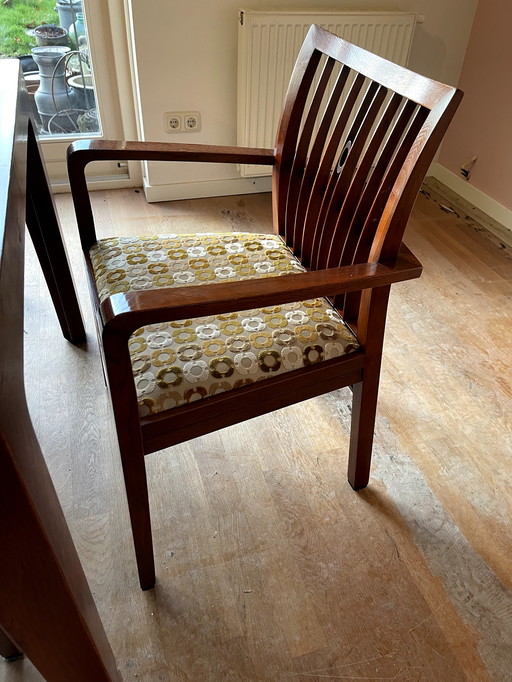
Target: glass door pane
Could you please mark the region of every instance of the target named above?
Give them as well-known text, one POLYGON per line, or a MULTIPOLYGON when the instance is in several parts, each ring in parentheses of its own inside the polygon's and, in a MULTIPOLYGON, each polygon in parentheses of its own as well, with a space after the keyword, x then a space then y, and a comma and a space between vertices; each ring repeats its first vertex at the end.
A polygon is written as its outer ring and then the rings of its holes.
POLYGON ((84 11, 81 0, 11 0, 0 5, 0 51, 3 56, 15 56, 20 58, 31 98, 37 129, 40 136, 95 134, 101 134, 101 126, 98 114, 84 11))
MULTIPOLYGON (((110 11, 113 7, 117 9, 116 36, 123 38, 122 15, 123 0, 45 0, 0 0, 0 57, 16 57, 20 59, 35 118, 38 133, 50 178, 58 191, 60 184, 64 190, 67 180, 65 158, 66 148, 72 140, 82 137, 126 138, 119 102, 119 78, 116 72, 110 11)), ((88 174, 107 182, 128 181, 129 175, 126 164, 105 163, 90 167, 88 174)), ((125 108, 133 106, 125 97, 125 108)), ((122 53, 123 45, 118 44, 116 49, 122 53)))

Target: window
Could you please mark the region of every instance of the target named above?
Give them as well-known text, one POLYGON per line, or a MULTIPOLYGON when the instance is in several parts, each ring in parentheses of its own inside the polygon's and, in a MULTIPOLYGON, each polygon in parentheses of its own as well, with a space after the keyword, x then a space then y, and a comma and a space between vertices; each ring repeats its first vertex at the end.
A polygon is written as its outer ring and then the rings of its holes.
MULTIPOLYGON (((66 151, 71 141, 78 138, 137 139, 136 111, 131 68, 131 40, 128 28, 130 20, 124 0, 20 0, 0 0, 0 57, 16 57, 20 59, 32 103, 41 148, 54 193, 69 191, 66 161, 66 151), (33 48, 43 47, 47 53, 51 46, 37 44, 35 28, 52 24, 52 29, 46 33, 62 33, 58 29, 64 28, 68 36, 68 44, 54 47, 57 51, 59 66, 48 67, 51 72, 46 77, 50 103, 46 111, 35 96, 41 85, 42 71, 34 59, 33 48), (67 11, 69 17, 61 17, 67 11), (57 81, 62 85, 59 91, 57 81), (58 75, 61 68, 64 74, 58 75)), ((139 185, 142 181, 140 163, 134 162, 122 163, 103 161, 88 165, 87 174, 91 186, 97 189, 139 185)))
POLYGON ((32 105, 37 129, 41 138, 55 136, 73 136, 101 134, 101 126, 97 106, 85 18, 81 0, 5 0, 0 7, 0 56, 5 57, 18 57, 21 63, 32 105))

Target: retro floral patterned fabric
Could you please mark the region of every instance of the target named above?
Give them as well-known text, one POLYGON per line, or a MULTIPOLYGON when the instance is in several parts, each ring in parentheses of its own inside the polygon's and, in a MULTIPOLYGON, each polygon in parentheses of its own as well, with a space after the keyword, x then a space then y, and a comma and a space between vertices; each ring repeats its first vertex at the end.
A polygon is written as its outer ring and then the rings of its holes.
MULTIPOLYGON (((129 343, 140 414, 144 416, 239 387, 356 350, 358 343, 337 312, 326 299, 315 299, 272 307, 146 326, 133 333, 129 343)), ((101 302, 114 293, 135 290, 199 285, 204 283, 269 277, 304 271, 302 266, 278 236, 265 234, 229 233, 224 234, 165 235, 103 239, 91 248, 91 257, 101 302)))

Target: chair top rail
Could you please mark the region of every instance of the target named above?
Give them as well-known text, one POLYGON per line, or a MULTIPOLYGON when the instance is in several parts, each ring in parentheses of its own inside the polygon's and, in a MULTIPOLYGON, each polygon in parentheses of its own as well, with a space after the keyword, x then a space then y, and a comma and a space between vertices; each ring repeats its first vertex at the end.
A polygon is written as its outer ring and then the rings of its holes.
POLYGON ((422 106, 432 109, 446 97, 451 97, 458 89, 412 71, 350 43, 317 25, 313 25, 308 32, 304 44, 304 49, 308 51, 318 50, 346 65, 350 68, 373 80, 422 106))

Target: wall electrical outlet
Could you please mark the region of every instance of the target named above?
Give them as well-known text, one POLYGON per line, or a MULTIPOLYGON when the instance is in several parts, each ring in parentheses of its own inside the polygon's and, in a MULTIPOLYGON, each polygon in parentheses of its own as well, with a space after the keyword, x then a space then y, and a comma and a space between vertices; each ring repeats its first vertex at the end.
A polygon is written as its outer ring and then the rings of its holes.
POLYGON ((178 132, 182 130, 182 118, 178 113, 174 112, 165 112, 164 115, 164 130, 167 132, 178 132))
POLYGON ((164 112, 164 130, 169 133, 180 132, 196 132, 200 130, 201 126, 201 117, 199 112, 195 111, 182 111, 178 112, 164 112))
POLYGON ((199 112, 184 112, 183 115, 184 126, 184 130, 191 131, 196 131, 200 130, 201 126, 201 120, 199 112))

